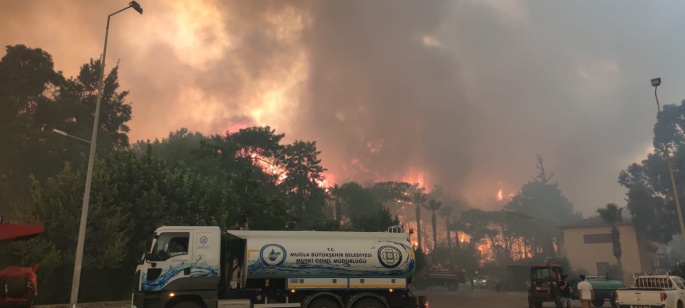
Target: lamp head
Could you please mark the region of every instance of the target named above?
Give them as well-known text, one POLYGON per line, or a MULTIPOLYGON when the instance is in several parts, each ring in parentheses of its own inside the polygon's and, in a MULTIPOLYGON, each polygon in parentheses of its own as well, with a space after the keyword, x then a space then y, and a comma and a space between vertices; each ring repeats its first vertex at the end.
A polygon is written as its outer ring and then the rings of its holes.
POLYGON ((141 6, 135 1, 131 1, 129 4, 129 6, 133 8, 135 10, 142 15, 143 14, 143 10, 141 6))
POLYGON ((69 135, 65 132, 57 129, 53 129, 52 132, 65 136, 69 135))
POLYGON ((657 87, 660 86, 661 82, 661 78, 653 78, 655 79, 651 79, 651 83, 653 87, 657 87))

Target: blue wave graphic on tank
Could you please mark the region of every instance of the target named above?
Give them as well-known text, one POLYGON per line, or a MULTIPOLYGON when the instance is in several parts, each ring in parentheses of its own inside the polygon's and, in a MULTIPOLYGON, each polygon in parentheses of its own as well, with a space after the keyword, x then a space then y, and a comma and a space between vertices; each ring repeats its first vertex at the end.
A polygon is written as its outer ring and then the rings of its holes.
MULTIPOLYGON (((414 270, 415 266, 415 260, 409 254, 396 268, 390 269, 380 266, 373 265, 365 266, 358 263, 310 263, 298 264, 288 260, 281 265, 276 267, 264 265, 259 259, 259 257, 248 261, 248 277, 257 278, 263 277, 256 272, 267 270, 276 271, 289 276, 314 276, 335 275, 356 276, 361 277, 376 276, 380 277, 389 276, 406 276, 414 270)), ((383 245, 394 244, 400 247, 406 251, 413 251, 412 247, 404 243, 391 241, 378 241, 369 249, 373 254, 372 258, 376 258, 377 246, 379 247, 383 245)), ((272 249, 265 257, 273 262, 277 260, 281 253, 272 249)), ((293 258, 286 255, 285 258, 293 258)))
POLYGON ((205 262, 200 263, 201 257, 189 265, 186 261, 171 266, 156 279, 148 282, 146 272, 142 272, 142 290, 149 291, 157 291, 162 290, 172 281, 176 278, 193 277, 217 277, 219 270, 218 266, 213 266, 209 265, 205 262), (185 276, 183 272, 187 267, 191 267, 191 273, 189 276, 185 276))

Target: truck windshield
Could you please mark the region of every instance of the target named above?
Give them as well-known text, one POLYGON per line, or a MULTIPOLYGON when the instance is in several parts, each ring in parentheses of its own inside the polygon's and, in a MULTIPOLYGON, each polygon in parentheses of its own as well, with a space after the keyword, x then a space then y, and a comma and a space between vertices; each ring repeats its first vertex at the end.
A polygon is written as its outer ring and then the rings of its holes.
POLYGON ((550 268, 536 268, 532 270, 532 278, 535 279, 555 279, 557 275, 557 273, 556 269, 550 268))
POLYGON ((151 252, 151 258, 147 261, 164 261, 175 256, 182 255, 187 255, 188 251, 187 246, 188 248, 189 232, 169 232, 167 233, 162 233, 158 238, 151 252))

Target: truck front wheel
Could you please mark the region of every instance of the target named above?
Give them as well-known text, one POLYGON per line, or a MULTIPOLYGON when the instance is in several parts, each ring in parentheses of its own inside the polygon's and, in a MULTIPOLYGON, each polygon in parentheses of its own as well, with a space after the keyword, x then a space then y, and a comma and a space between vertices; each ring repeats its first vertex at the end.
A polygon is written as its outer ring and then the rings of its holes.
POLYGON ((354 302, 353 308, 386 308, 385 304, 381 301, 378 299, 370 297, 366 297, 359 300, 355 303, 354 302))
POLYGON ((330 298, 324 297, 316 299, 309 304, 308 303, 307 308, 341 308, 339 303, 330 298))

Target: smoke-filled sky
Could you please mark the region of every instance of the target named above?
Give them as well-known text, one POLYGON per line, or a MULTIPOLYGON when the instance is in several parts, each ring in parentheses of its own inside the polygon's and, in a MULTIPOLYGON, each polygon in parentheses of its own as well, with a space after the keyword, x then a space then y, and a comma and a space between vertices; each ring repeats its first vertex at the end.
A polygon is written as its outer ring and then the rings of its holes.
MULTIPOLYGON (((144 15, 128 10, 112 18, 107 59, 109 68, 119 59, 121 87, 132 90, 128 100, 133 103, 132 140, 162 137, 181 127, 205 133, 217 133, 250 125, 270 125, 289 139, 317 140, 324 163, 337 182, 411 179, 444 186, 447 191, 461 195, 474 206, 487 206, 500 188, 506 193, 514 193, 535 174, 536 153, 542 156, 566 196, 587 215, 610 201, 623 205, 625 191, 617 182, 618 172, 649 153, 656 110, 650 78, 662 77, 661 102, 675 104, 685 97, 680 85, 685 84, 685 43, 683 39, 685 4, 676 2, 596 1, 352 1, 166 1, 140 0, 144 15)), ((107 15, 127 5, 128 1, 4 0, 0 2, 0 44, 40 47, 52 54, 57 68, 70 77, 89 59, 101 56, 107 15)))

